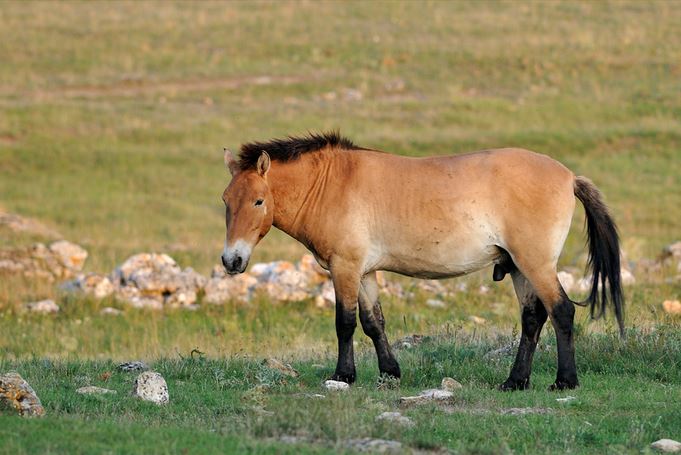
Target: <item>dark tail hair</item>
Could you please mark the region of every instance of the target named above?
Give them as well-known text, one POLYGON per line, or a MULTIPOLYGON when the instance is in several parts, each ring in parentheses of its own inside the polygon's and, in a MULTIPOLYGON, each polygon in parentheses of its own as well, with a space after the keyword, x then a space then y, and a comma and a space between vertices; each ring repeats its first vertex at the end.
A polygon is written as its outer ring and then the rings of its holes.
POLYGON ((577 175, 574 187, 574 194, 582 203, 585 209, 589 251, 588 268, 592 273, 592 287, 586 303, 590 304, 591 317, 596 319, 604 315, 609 301, 614 310, 617 320, 621 337, 624 337, 624 300, 622 291, 619 238, 616 225, 597 187, 588 179, 577 175))

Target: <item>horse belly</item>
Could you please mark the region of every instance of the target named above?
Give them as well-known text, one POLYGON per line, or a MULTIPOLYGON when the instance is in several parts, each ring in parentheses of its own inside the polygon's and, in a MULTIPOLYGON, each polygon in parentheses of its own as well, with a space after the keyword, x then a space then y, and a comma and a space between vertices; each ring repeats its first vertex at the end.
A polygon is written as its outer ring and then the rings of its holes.
POLYGON ((465 275, 477 271, 492 264, 500 257, 500 250, 492 240, 494 236, 483 230, 467 236, 456 235, 442 236, 431 236, 427 238, 410 239, 406 238, 391 243, 389 247, 382 246, 379 251, 372 252, 379 269, 386 270, 409 276, 432 279, 447 278, 465 275))

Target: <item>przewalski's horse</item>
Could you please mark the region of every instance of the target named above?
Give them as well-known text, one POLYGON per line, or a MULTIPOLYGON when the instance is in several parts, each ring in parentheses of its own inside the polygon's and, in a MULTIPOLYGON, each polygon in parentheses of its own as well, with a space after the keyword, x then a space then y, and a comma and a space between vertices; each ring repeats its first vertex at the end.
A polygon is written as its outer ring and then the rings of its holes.
POLYGON ((336 326, 338 341, 338 362, 333 378, 351 383, 356 379, 352 339, 356 324, 357 305, 362 328, 375 344, 380 373, 400 378, 400 369, 384 332, 384 319, 378 297, 376 271, 384 270, 421 278, 446 278, 464 275, 494 264, 493 278, 498 281, 510 273, 521 308, 522 332, 516 359, 508 379, 499 387, 504 391, 528 388, 532 359, 544 321, 549 317, 557 335, 558 369, 553 389, 575 388, 578 384, 574 354, 573 331, 574 305, 558 282, 556 265, 572 220, 576 196, 585 206, 593 284, 587 301, 595 318, 603 314, 608 303, 614 308, 621 332, 623 328, 623 300, 620 282, 619 244, 617 230, 597 188, 587 179, 576 175, 550 157, 520 149, 498 149, 445 157, 408 158, 359 147, 336 133, 244 144, 238 159, 225 150, 225 162, 233 178, 224 192, 227 234, 221 261, 229 274, 245 271, 253 249, 273 225, 305 245, 323 267, 330 271, 336 294, 336 326))

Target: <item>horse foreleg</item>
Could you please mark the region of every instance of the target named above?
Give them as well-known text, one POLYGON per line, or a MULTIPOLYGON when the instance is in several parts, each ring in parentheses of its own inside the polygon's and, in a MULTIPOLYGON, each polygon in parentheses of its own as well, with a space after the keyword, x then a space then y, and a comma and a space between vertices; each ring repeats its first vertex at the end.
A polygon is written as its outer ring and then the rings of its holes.
POLYGON ((338 355, 337 366, 332 379, 349 383, 353 383, 356 378, 353 344, 352 338, 357 324, 356 317, 360 277, 357 269, 340 261, 335 261, 331 266, 331 271, 336 297, 336 315, 335 322, 338 341, 338 355))
POLYGON ((392 352, 385 333, 385 321, 380 303, 378 299, 379 292, 375 272, 372 272, 364 277, 361 281, 359 296, 360 318, 361 324, 364 332, 373 342, 377 355, 380 374, 396 378, 400 378, 401 374, 398 362, 392 352))
POLYGON ((515 290, 521 309, 522 332, 516 358, 508 379, 499 386, 500 390, 508 391, 513 390, 523 390, 529 388, 532 360, 539 338, 541 330, 548 316, 547 312, 543 304, 534 291, 527 279, 516 269, 511 272, 515 290))

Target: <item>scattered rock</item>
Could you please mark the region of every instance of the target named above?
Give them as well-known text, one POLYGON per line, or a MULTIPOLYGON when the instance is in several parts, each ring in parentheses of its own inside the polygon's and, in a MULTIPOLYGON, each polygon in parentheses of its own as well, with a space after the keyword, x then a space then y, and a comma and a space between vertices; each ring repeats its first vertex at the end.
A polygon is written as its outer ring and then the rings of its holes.
POLYGON ((562 403, 566 403, 577 399, 573 396, 565 396, 567 397, 557 398, 556 401, 562 403))
POLYGON ((125 362, 118 365, 117 369, 124 372, 131 372, 144 371, 149 370, 149 366, 145 363, 141 361, 131 361, 129 362, 125 362))
POLYGON ((429 389, 421 392, 416 396, 400 397, 400 403, 404 405, 420 404, 429 402, 442 401, 446 401, 450 400, 453 396, 453 392, 447 390, 433 389, 429 389))
POLYGON ((636 280, 634 276, 630 270, 623 268, 621 270, 621 279, 622 285, 626 286, 630 286, 636 283, 636 280))
POLYGON ((485 295, 489 293, 491 289, 487 286, 485 285, 481 285, 478 289, 478 293, 482 295, 485 295))
POLYGON ((672 314, 676 315, 681 314, 681 302, 678 300, 665 300, 662 304, 664 311, 669 314, 672 314))
POLYGON ((330 380, 326 380, 324 383, 324 388, 331 391, 342 391, 349 390, 350 386, 348 383, 340 381, 330 380))
POLYGON ((49 281, 71 278, 81 270, 87 256, 87 251, 78 245, 63 240, 52 243, 48 246, 42 243, 38 243, 26 248, 0 250, 0 273, 19 274, 28 277, 42 279, 49 281))
POLYGON ((23 416, 29 417, 36 416, 43 416, 45 411, 37 395, 30 385, 16 372, 10 372, 0 376, 0 401, 6 402, 23 416))
POLYGON ((319 308, 335 308, 335 290, 332 282, 330 280, 323 283, 320 288, 319 293, 315 298, 315 305, 319 308))
POLYGON ((72 292, 82 292, 86 294, 91 295, 98 299, 103 299, 113 294, 116 289, 109 277, 99 274, 91 273, 86 275, 80 274, 73 280, 62 284, 62 289, 72 292))
POLYGON ((25 304, 25 308, 30 311, 35 313, 50 314, 56 313, 60 311, 60 307, 51 299, 41 300, 42 301, 33 302, 25 304))
POLYGON ((453 392, 454 390, 461 389, 463 388, 462 384, 450 377, 444 377, 441 384, 441 389, 447 391, 453 392))
POLYGON ((664 248, 662 254, 662 259, 671 257, 675 259, 681 261, 681 240, 676 242, 669 245, 664 248))
POLYGON ((76 392, 80 394, 89 395, 115 394, 118 393, 114 390, 108 389, 95 386, 86 386, 77 389, 76 392))
POLYGON ((135 381, 134 385, 133 394, 143 400, 152 402, 159 405, 164 404, 169 402, 169 395, 167 385, 165 379, 157 372, 146 371, 140 374, 135 381))
POLYGON ((281 374, 291 377, 298 377, 299 373, 288 364, 284 364, 284 363, 274 358, 269 358, 262 362, 267 368, 279 371, 281 374))
POLYGON ((394 423, 406 427, 410 427, 414 426, 413 420, 408 417, 404 416, 399 412, 384 412, 376 417, 376 421, 381 421, 385 422, 394 423))
POLYGON ((437 299, 428 299, 425 304, 429 307, 438 309, 442 309, 446 308, 446 305, 444 301, 437 299))
POLYGON ((100 314, 103 315, 112 315, 114 316, 123 314, 122 310, 111 307, 105 307, 100 310, 100 314))
POLYGON ((651 444, 651 448, 664 452, 673 453, 681 451, 681 442, 669 439, 661 439, 656 441, 651 444))
POLYGON ((416 282, 418 288, 426 293, 435 294, 442 296, 447 296, 451 294, 447 288, 445 287, 443 283, 437 280, 419 280, 416 282))
POLYGON ((525 408, 510 408, 501 410, 500 414, 507 415, 512 415, 516 416, 516 415, 539 414, 548 414, 553 412, 553 410, 549 408, 536 408, 529 407, 525 408))
POLYGON ((72 243, 65 240, 61 240, 50 244, 49 249, 55 256, 62 266, 69 271, 74 272, 82 270, 83 267, 88 255, 87 251, 78 245, 72 243))
POLYGON ((209 280, 204 289, 205 295, 202 301, 213 304, 222 304, 231 300, 236 300, 244 302, 249 300, 258 282, 256 278, 247 273, 236 275, 229 275, 215 276, 214 272, 214 276, 209 280))
MULTIPOLYGON (((585 293, 590 292, 592 287, 593 281, 591 276, 580 278, 577 282, 576 288, 577 288, 579 292, 585 293)), ((620 273, 621 281, 622 285, 627 286, 633 285, 636 281, 634 275, 626 268, 622 267, 620 273)), ((599 282, 599 290, 601 285, 599 282)))
POLYGON ((189 268, 182 270, 172 258, 166 254, 142 253, 130 257, 113 273, 115 283, 122 288, 134 288, 128 291, 117 290, 116 296, 128 301, 138 307, 158 307, 149 301, 153 300, 162 306, 169 306, 174 307, 192 305, 197 301, 197 292, 206 285, 206 278, 189 268))
POLYGON ((347 441, 345 445, 348 449, 360 452, 383 453, 381 454, 390 453, 402 453, 402 444, 397 441, 380 439, 364 438, 359 439, 354 439, 347 441))

